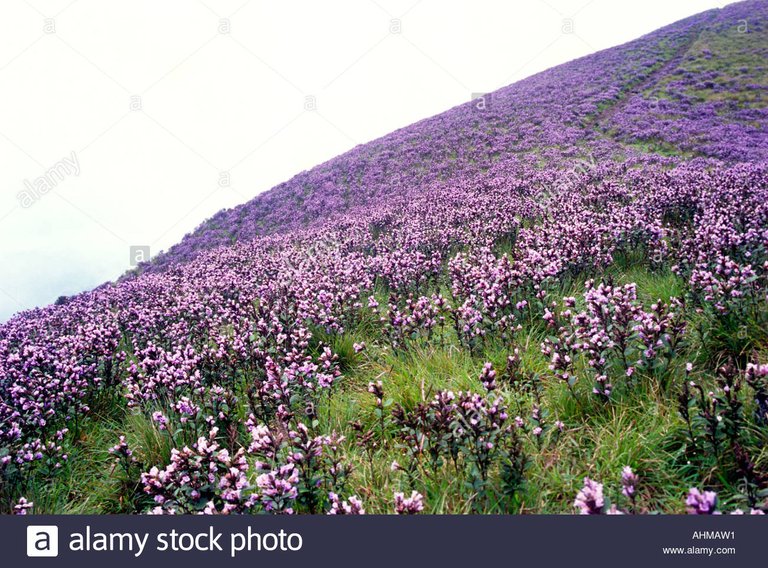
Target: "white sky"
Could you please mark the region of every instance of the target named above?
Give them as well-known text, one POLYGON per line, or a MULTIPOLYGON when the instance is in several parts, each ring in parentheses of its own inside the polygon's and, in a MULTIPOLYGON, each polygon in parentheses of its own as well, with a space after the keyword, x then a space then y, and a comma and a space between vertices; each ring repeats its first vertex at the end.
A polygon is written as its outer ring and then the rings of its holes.
POLYGON ((57 296, 81 291, 115 278, 129 268, 129 246, 149 245, 153 254, 169 247, 217 211, 244 202, 296 174, 360 144, 469 100, 471 93, 491 91, 549 67, 627 41, 685 17, 728 2, 709 0, 545 0, 236 0, 199 1, 3 0, 0 4, 0 322, 19 310, 52 302, 57 296), (38 190, 24 208, 17 195, 58 163, 61 176, 47 194, 38 190), (574 34, 561 33, 565 18, 572 18, 574 34), (315 99, 317 110, 304 110, 306 96, 315 99), (228 171, 230 186, 218 181, 228 171))

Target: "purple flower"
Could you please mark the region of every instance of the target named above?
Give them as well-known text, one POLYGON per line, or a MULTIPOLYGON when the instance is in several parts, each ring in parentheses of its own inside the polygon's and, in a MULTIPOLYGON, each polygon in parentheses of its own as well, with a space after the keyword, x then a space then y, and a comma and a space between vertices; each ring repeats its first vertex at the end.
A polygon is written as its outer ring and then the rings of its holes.
POLYGON ((496 372, 493 368, 492 363, 486 362, 483 367, 480 377, 480 381, 488 392, 492 392, 497 388, 496 379, 496 372))
POLYGON ((621 481, 622 485, 622 494, 634 503, 636 496, 636 486, 638 481, 638 477, 629 466, 625 466, 622 471, 621 481))
POLYGON ((687 510, 688 514, 703 515, 709 515, 716 514, 717 494, 711 491, 706 491, 702 492, 695 488, 691 488, 686 498, 687 510))
POLYGON ((424 508, 424 498, 421 494, 414 490, 409 497, 406 498, 402 492, 395 492, 394 496, 395 512, 399 515, 407 515, 416 514, 422 512, 424 508))
POLYGON ((163 413, 159 411, 152 412, 152 420, 157 423, 159 430, 166 430, 168 423, 168 419, 163 413))
POLYGON ((603 493, 603 485, 594 481, 585 476, 582 489, 577 494, 574 505, 579 510, 580 514, 588 515, 601 514, 605 505, 603 493))
POLYGON ((132 458, 133 453, 128 446, 126 441, 125 436, 121 435, 119 438, 119 443, 109 449, 109 453, 113 454, 119 457, 126 458, 132 458))
POLYGON ((283 514, 293 514, 292 502, 298 497, 298 490, 296 486, 299 481, 299 476, 298 471, 293 464, 287 464, 273 471, 260 475, 256 480, 256 484, 261 491, 260 499, 265 509, 269 512, 283 514))
POLYGON ((347 500, 341 500, 337 494, 332 492, 328 494, 331 507, 327 515, 364 515, 365 513, 362 502, 358 497, 352 496, 347 500))
POLYGON ((30 510, 34 507, 34 503, 28 500, 22 496, 18 501, 13 508, 13 514, 18 515, 27 515, 30 510))

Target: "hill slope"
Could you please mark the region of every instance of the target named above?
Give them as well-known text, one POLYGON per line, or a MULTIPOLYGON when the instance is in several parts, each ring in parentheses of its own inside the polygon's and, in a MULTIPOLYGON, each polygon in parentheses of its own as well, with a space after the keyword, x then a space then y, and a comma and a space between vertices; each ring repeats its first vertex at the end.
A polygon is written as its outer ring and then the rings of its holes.
POLYGON ((70 512, 355 512, 361 507, 373 512, 571 512, 607 512, 611 509, 628 512, 712 511, 711 489, 720 493, 719 508, 764 510, 768 476, 768 369, 767 359, 768 225, 767 2, 749 1, 692 17, 626 44, 546 71, 492 94, 484 111, 471 102, 362 146, 290 180, 240 207, 220 213, 140 272, 55 305, 19 314, 0 327, 0 511, 70 512))
POLYGON ((596 161, 617 156, 637 156, 652 160, 653 154, 688 158, 697 156, 733 162, 764 161, 768 156, 768 117, 764 102, 768 81, 768 31, 765 26, 766 6, 761 2, 747 2, 697 15, 626 44, 556 67, 490 94, 483 111, 473 101, 405 128, 353 150, 296 177, 234 209, 220 212, 155 262, 160 267, 192 258, 202 250, 272 232, 289 230, 362 205, 382 202, 392 196, 437 184, 449 187, 451 181, 471 180, 500 162, 512 159, 533 160, 544 168, 570 168, 573 159, 590 157, 596 161))

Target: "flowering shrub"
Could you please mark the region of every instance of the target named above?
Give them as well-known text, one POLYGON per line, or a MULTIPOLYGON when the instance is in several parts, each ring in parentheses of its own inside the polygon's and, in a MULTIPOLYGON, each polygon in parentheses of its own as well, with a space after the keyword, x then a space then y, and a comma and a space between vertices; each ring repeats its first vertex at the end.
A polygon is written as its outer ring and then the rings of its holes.
POLYGON ((684 305, 682 301, 673 297, 668 303, 658 300, 650 306, 650 311, 641 313, 639 323, 634 328, 639 343, 638 348, 640 355, 637 364, 640 368, 655 370, 659 369, 664 370, 681 346, 687 325, 685 320, 684 305))
POLYGON ((391 298, 386 318, 382 317, 385 331, 389 338, 391 345, 395 348, 406 348, 413 343, 420 343, 429 342, 435 333, 442 334, 446 319, 446 314, 450 312, 450 306, 441 295, 433 295, 430 299, 423 296, 415 299, 410 295, 406 298, 404 307, 400 309, 397 305, 395 298, 391 298))
POLYGON ((298 490, 296 486, 299 481, 298 471, 294 464, 287 464, 261 474, 257 479, 257 485, 261 493, 260 499, 265 511, 277 514, 294 514, 292 503, 298 498, 298 490))
MULTIPOLYGON (((476 503, 488 498, 491 492, 489 483, 492 470, 498 467, 501 484, 501 492, 511 497, 523 481, 526 459, 515 421, 511 421, 501 398, 491 395, 485 396, 468 392, 439 391, 429 404, 420 403, 410 412, 397 405, 392 413, 401 445, 409 457, 409 464, 405 469, 412 483, 416 479, 415 472, 421 467, 428 466, 432 475, 449 462, 458 470, 461 465, 467 476, 468 485, 477 496, 476 503)), ((398 465, 393 469, 403 469, 398 465)))
POLYGON ((528 302, 526 298, 527 289, 525 276, 515 268, 507 255, 497 258, 488 250, 482 250, 471 262, 466 254, 459 253, 449 263, 449 271, 452 281, 452 293, 456 304, 462 306, 454 316, 454 324, 458 334, 468 345, 472 346, 474 338, 493 334, 505 339, 511 339, 515 333, 521 329, 521 323, 527 314, 528 302))
MULTIPOLYGON (((214 428, 190 447, 172 450, 171 463, 163 469, 154 467, 140 476, 146 492, 158 505, 151 511, 155 513, 189 513, 222 514, 243 513, 259 509, 276 514, 292 514, 298 506, 310 513, 320 512, 325 505, 343 507, 336 492, 343 489, 350 470, 343 462, 340 446, 344 440, 335 436, 312 436, 305 424, 299 423, 296 429, 278 435, 252 417, 247 422, 251 444, 231 453, 218 442, 218 429, 214 428), (255 483, 251 481, 251 471, 256 474, 255 483)), ((129 451, 122 441, 112 450, 124 460, 129 451)), ((353 510, 358 510, 358 506, 352 503, 353 510)))
POLYGON ((587 310, 574 314, 577 298, 569 297, 563 298, 563 309, 558 312, 556 303, 545 310, 544 319, 549 329, 557 334, 546 338, 541 347, 542 353, 550 358, 550 369, 572 389, 576 379, 575 368, 578 355, 582 352, 594 374, 594 385, 592 392, 603 400, 609 400, 614 389, 610 375, 621 376, 631 383, 637 369, 664 368, 680 347, 686 326, 681 301, 673 297, 668 305, 659 299, 647 313, 637 299, 636 285, 632 283, 619 287, 605 282, 595 285, 591 279, 585 283, 584 303, 587 310))
POLYGON ((727 315, 743 306, 745 298, 754 301, 756 288, 757 275, 750 265, 742 266, 727 257, 718 257, 714 269, 710 271, 708 263, 702 263, 691 273, 690 284, 693 290, 699 294, 702 301, 712 306, 719 315, 727 315))
POLYGON ((200 437, 197 442, 190 447, 172 450, 171 463, 164 469, 153 467, 141 476, 145 492, 152 497, 157 505, 153 512, 157 514, 168 513, 222 513, 245 512, 255 505, 257 497, 253 492, 247 477, 249 466, 242 449, 232 456, 227 449, 222 449, 216 440, 218 430, 214 427, 206 437, 200 437))

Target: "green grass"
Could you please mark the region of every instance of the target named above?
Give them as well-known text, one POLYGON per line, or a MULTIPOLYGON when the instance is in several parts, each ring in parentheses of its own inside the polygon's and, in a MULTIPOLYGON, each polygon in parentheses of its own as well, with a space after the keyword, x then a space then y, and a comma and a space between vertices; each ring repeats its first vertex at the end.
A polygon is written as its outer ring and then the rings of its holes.
MULTIPOLYGON (((709 339, 695 340, 696 324, 711 326, 700 314, 690 314, 691 339, 683 352, 663 372, 639 377, 632 386, 616 376, 614 397, 608 404, 591 395, 592 380, 583 361, 573 393, 549 372, 547 359, 540 353, 540 344, 549 332, 538 322, 527 322, 513 343, 492 339, 474 352, 460 346, 450 325, 441 336, 394 351, 382 335, 377 318, 369 316, 355 323, 342 335, 328 335, 314 329, 313 350, 328 344, 339 357, 343 378, 330 398, 324 398, 318 409, 318 431, 344 434, 345 457, 354 468, 348 491, 361 496, 369 513, 392 513, 392 492, 416 489, 426 496, 427 512, 464 514, 481 510, 488 513, 573 513, 573 500, 586 475, 605 484, 607 498, 624 507, 627 503, 619 494, 621 469, 629 464, 640 476, 639 497, 641 511, 684 512, 683 496, 690 487, 705 483, 725 489, 725 501, 737 503, 738 486, 732 477, 722 475, 706 456, 693 463, 685 450, 685 425, 678 412, 676 394, 685 377, 684 364, 689 360, 714 370, 709 339), (511 416, 529 417, 534 403, 540 404, 550 425, 559 419, 565 424, 562 434, 551 427, 539 441, 529 431, 522 435, 527 462, 525 480, 513 499, 481 499, 471 485, 465 469, 457 470, 450 461, 434 471, 426 467, 419 469, 412 480, 402 472, 390 470, 393 460, 403 465, 407 460, 398 444, 394 425, 388 413, 396 403, 406 409, 431 399, 438 390, 483 392, 478 375, 487 360, 501 373, 514 346, 520 350, 523 384, 499 387, 511 416), (367 390, 368 382, 381 380, 388 406, 383 425, 377 415, 374 397, 367 390), (365 449, 356 445, 356 435, 349 423, 358 421, 374 432, 375 447, 365 449), (356 353, 354 343, 366 342, 365 351, 356 353)), ((27 485, 26 497, 34 501, 36 513, 133 513, 151 505, 141 493, 137 470, 129 481, 108 451, 123 434, 145 467, 168 465, 172 447, 190 443, 194 436, 177 434, 174 440, 149 419, 150 409, 142 412, 126 408, 118 397, 97 401, 90 419, 83 425, 62 472, 52 480, 36 479, 27 485)), ((684 296, 684 281, 667 270, 649 271, 641 254, 619 255, 607 274, 618 283, 636 282, 639 299, 645 304, 684 296)), ((582 295, 586 275, 565 280, 549 300, 582 295)), ((752 456, 760 468, 768 466, 768 449, 757 447, 752 456)), ((374 293, 382 305, 386 305, 387 291, 379 285, 374 293)), ((699 377, 705 385, 712 382, 711 370, 699 377)), ((761 330, 750 330, 750 338, 761 330)))

